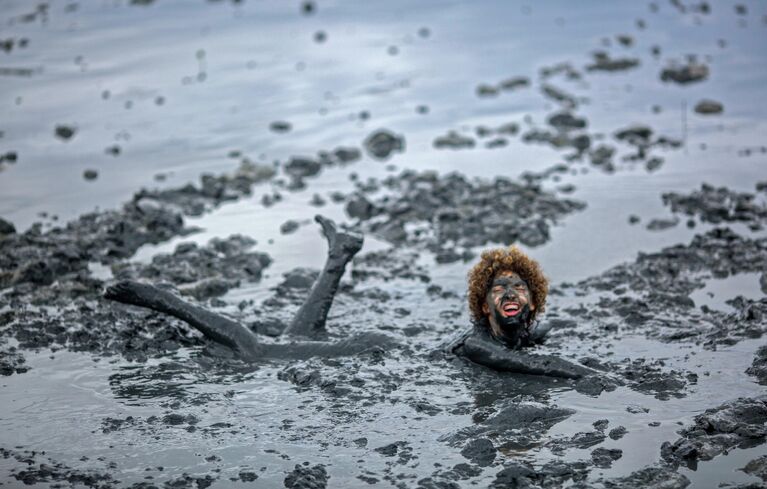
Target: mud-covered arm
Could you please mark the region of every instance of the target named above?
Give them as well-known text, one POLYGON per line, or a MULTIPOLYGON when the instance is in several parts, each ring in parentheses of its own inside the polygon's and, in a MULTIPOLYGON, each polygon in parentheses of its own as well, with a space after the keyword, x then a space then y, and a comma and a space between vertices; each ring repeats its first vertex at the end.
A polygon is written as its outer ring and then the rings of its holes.
POLYGON ((484 335, 470 335, 464 342, 460 349, 460 353, 472 361, 496 370, 527 374, 576 379, 596 373, 593 370, 570 362, 555 356, 547 355, 531 354, 517 350, 512 350, 484 335))
POLYGON ((534 344, 540 344, 544 343, 546 339, 548 334, 551 330, 553 326, 551 323, 537 323, 530 332, 530 341, 534 344))

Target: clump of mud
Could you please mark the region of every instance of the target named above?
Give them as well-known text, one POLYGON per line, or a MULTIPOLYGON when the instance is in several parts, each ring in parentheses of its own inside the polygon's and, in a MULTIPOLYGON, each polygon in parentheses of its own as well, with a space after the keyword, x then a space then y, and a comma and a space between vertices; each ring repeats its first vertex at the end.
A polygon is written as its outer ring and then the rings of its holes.
POLYGON ((457 445, 467 440, 464 450, 473 455, 477 452, 477 445, 479 440, 490 438, 496 440, 498 448, 515 449, 530 448, 539 442, 544 433, 556 424, 565 420, 576 412, 570 409, 545 405, 533 402, 519 402, 508 405, 492 415, 480 420, 477 425, 442 437, 441 441, 457 445))
POLYGON ((475 91, 478 97, 495 97, 499 95, 503 92, 512 92, 520 89, 529 87, 531 83, 529 78, 522 76, 515 76, 501 81, 497 83, 483 83, 477 86, 475 91))
POLYGON ((745 371, 750 375, 756 377, 759 383, 763 385, 767 385, 767 346, 761 346, 757 352, 751 366, 745 371))
POLYGON ((650 152, 653 148, 668 149, 677 149, 681 147, 682 142, 678 140, 664 136, 655 136, 653 131, 649 126, 643 125, 633 125, 619 130, 614 133, 615 139, 634 148, 635 153, 624 156, 624 160, 633 161, 648 160, 648 170, 652 171, 662 164, 662 158, 658 157, 651 157, 650 152))
POLYGON ((739 192, 723 187, 716 187, 706 184, 702 184, 700 189, 686 194, 671 192, 663 194, 662 198, 665 205, 669 206, 672 212, 690 216, 696 216, 703 222, 715 224, 738 222, 746 223, 754 231, 762 229, 767 221, 767 204, 757 202, 756 195, 748 192, 739 192))
POLYGON ((698 62, 693 56, 684 63, 679 63, 675 61, 671 61, 668 66, 661 71, 660 75, 660 79, 665 82, 672 82, 683 85, 704 80, 708 78, 709 74, 709 67, 705 64, 698 62))
POLYGON ((606 488, 611 489, 684 489, 689 485, 690 481, 684 476, 667 467, 649 467, 634 472, 624 477, 603 481, 606 488))
POLYGON ((260 280, 263 269, 271 263, 271 258, 265 253, 248 251, 256 242, 251 239, 238 234, 225 239, 214 238, 205 247, 200 247, 194 243, 183 243, 178 245, 172 254, 156 254, 149 264, 131 263, 122 263, 113 265, 113 273, 116 279, 143 279, 152 282, 169 282, 176 286, 182 294, 191 296, 198 300, 204 300, 225 294, 228 290, 240 286, 242 280, 253 282, 260 280))
POLYGON ((551 226, 563 217, 586 207, 582 202, 557 197, 533 183, 518 183, 505 178, 491 180, 470 180, 459 174, 440 176, 435 173, 406 171, 397 176, 390 177, 381 182, 392 194, 372 201, 359 194, 347 203, 347 213, 358 219, 364 230, 376 234, 393 243, 427 248, 437 254, 438 261, 449 262, 458 260, 466 256, 457 247, 468 248, 489 243, 511 243, 520 242, 528 246, 540 246, 549 240, 551 226))
POLYGON ((446 135, 437 137, 433 142, 433 146, 438 149, 443 149, 447 148, 452 149, 463 149, 474 148, 476 144, 475 139, 471 137, 462 135, 455 131, 449 131, 446 135))
POLYGON ((581 306, 561 309, 552 306, 546 317, 590 323, 593 327, 607 331, 640 332, 665 342, 692 341, 714 350, 719 345, 731 345, 745 338, 759 338, 767 331, 767 299, 754 300, 740 297, 729 302, 734 311, 728 312, 696 307, 690 296, 692 292, 704 286, 708 279, 727 277, 734 274, 759 272, 767 267, 767 238, 745 238, 728 229, 719 228, 694 237, 689 244, 672 246, 655 253, 641 253, 635 262, 617 266, 597 276, 589 278, 575 285, 563 284, 563 292, 569 289, 595 292, 594 300, 581 301, 581 306), (658 308, 663 308, 663 316, 657 315, 658 308))
POLYGON ((706 99, 700 101, 695 105, 694 110, 697 113, 703 115, 712 115, 721 114, 724 110, 723 104, 717 101, 706 99))
POLYGON ((214 175, 210 174, 202 174, 199 185, 189 184, 179 188, 159 190, 141 190, 133 199, 147 199, 157 201, 177 209, 184 214, 192 216, 199 216, 226 202, 234 201, 245 196, 250 195, 253 185, 271 179, 275 174, 274 167, 255 164, 244 158, 236 171, 231 174, 214 175))
POLYGON ((694 418, 694 424, 680 431, 681 438, 672 443, 666 441, 661 448, 662 458, 669 463, 677 465, 685 464, 694 468, 698 460, 709 460, 736 446, 750 447, 764 443, 767 432, 765 425, 767 421, 767 398, 762 397, 753 399, 741 398, 708 410, 694 418))
POLYGON ((25 365, 26 361, 16 347, 6 348, 4 340, 0 345, 0 352, 2 353, 0 356, 0 375, 8 375, 25 373, 28 369, 25 365))
POLYGON ((363 145, 369 155, 376 159, 385 160, 389 158, 393 153, 405 151, 405 142, 404 137, 385 129, 380 129, 370 134, 363 143, 363 145))
POLYGON ((323 489, 327 487, 329 477, 323 465, 317 465, 310 467, 308 463, 304 465, 296 465, 294 470, 285 478, 284 483, 285 487, 289 489, 323 489))
POLYGON ((190 231, 184 224, 182 214, 159 201, 137 194, 131 202, 125 205, 121 211, 109 211, 86 214, 63 227, 58 227, 43 233, 41 225, 34 225, 24 233, 8 235, 0 241, 0 288, 23 284, 38 285, 50 285, 62 277, 85 273, 89 262, 111 263, 132 256, 138 248, 149 243, 158 243, 190 231))
POLYGON ((606 51, 597 51, 593 53, 594 59, 592 63, 586 66, 586 70, 591 72, 595 71, 612 72, 625 71, 639 66, 640 62, 637 58, 624 57, 618 58, 612 58, 606 51))

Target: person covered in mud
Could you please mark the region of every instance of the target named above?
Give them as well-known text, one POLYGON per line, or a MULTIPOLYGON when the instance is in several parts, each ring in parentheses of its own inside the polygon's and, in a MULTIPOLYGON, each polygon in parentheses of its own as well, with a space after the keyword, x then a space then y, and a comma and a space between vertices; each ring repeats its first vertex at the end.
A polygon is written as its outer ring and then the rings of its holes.
POLYGON ((198 330, 208 338, 233 350, 238 356, 247 361, 257 361, 269 359, 303 359, 316 356, 327 357, 354 355, 375 348, 384 348, 394 343, 388 336, 378 333, 369 333, 352 336, 338 342, 312 341, 307 338, 324 332, 326 319, 346 266, 361 248, 363 243, 362 235, 338 230, 334 222, 318 214, 315 219, 320 225, 329 245, 328 256, 324 267, 305 301, 282 334, 305 337, 305 340, 276 344, 262 344, 250 329, 226 317, 185 301, 168 291, 149 284, 133 281, 121 281, 108 287, 104 294, 105 298, 123 303, 151 309, 178 318, 198 330))
POLYGON ((544 311, 548 289, 548 282, 538 262, 530 258, 515 246, 484 251, 479 261, 468 274, 468 301, 473 327, 448 345, 449 352, 496 370, 570 378, 579 378, 594 373, 589 369, 550 355, 531 354, 520 350, 542 342, 550 327, 540 324, 536 319, 544 311))

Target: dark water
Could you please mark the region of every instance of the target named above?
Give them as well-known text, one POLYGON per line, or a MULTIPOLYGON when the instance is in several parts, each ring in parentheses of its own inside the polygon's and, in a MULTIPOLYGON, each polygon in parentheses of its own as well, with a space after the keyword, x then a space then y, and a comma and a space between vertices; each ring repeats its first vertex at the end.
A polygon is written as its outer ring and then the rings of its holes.
MULTIPOLYGON (((646 2, 552 2, 318 2, 314 14, 302 15, 299 1, 218 2, 158 0, 142 6, 123 1, 53 2, 41 13, 31 1, 0 1, 0 37, 18 40, 11 52, 0 52, 0 68, 29 69, 29 74, 0 74, 0 153, 17 152, 16 163, 0 163, 0 215, 22 230, 39 220, 51 226, 97 208, 116 208, 141 187, 176 187, 206 172, 219 173, 236 169, 232 150, 266 164, 343 145, 358 146, 372 130, 385 127, 405 136, 407 149, 384 163, 367 158, 349 168, 328 168, 303 191, 287 194, 280 204, 265 210, 260 200, 271 184, 256 188, 254 195, 189 221, 203 232, 140 250, 135 259, 144 260, 181 242, 239 233, 252 236, 275 260, 263 282, 232 291, 224 298, 233 305, 243 298, 263 299, 285 271, 300 266, 320 267, 325 251, 323 240, 311 224, 286 237, 278 229, 286 219, 307 220, 316 210, 308 204, 313 194, 353 190, 348 173, 380 178, 402 169, 457 171, 472 177, 517 176, 561 162, 565 152, 511 138, 501 149, 435 150, 431 142, 451 129, 471 134, 476 125, 496 126, 508 122, 541 127, 558 105, 540 94, 538 69, 566 61, 581 70, 596 49, 641 59, 639 68, 619 73, 590 73, 577 81, 552 76, 550 83, 585 100, 576 112, 588 119, 589 131, 606 135, 634 123, 648 124, 657 132, 684 141, 683 148, 658 152, 666 161, 651 173, 640 163, 620 163, 612 175, 585 166, 546 187, 572 183, 588 208, 562 220, 548 243, 532 251, 554 282, 579 280, 644 252, 688 240, 696 231, 681 225, 659 233, 643 227, 651 218, 670 216, 659 195, 667 191, 689 192, 706 182, 748 192, 765 177, 767 120, 767 5, 747 1, 747 15, 737 15, 734 2, 717 3, 710 14, 684 13, 662 1, 656 14, 646 2), (668 61, 694 54, 711 68, 707 81, 683 86, 661 82, 658 75, 668 61), (494 97, 478 98, 475 87, 514 76, 530 76, 533 86, 494 97), (724 103, 722 116, 700 116, 691 108, 704 97, 724 103), (281 135, 268 129, 271 121, 289 121, 293 130, 281 135), (60 124, 77 129, 68 141, 54 134, 60 124), (625 48, 614 39, 617 34, 633 35, 633 45, 625 48), (86 169, 98 170, 95 182, 82 178, 86 169), (643 224, 630 227, 627 218, 639 215, 643 224), (119 146, 117 157, 105 150, 119 146)), ((257 487, 280 487, 286 471, 305 461, 327 465, 332 487, 360 487, 359 473, 406 474, 408 487, 432 473, 436 463, 448 468, 466 459, 439 438, 474 423, 470 414, 453 414, 458 407, 527 394, 527 381, 512 381, 507 392, 488 392, 453 378, 450 364, 433 365, 426 356, 395 355, 379 366, 342 366, 386 395, 350 406, 315 389, 300 390, 276 377, 285 364, 263 366, 255 371, 233 372, 189 360, 199 352, 182 350, 173 358, 137 363, 64 351, 29 353, 30 372, 1 379, 0 435, 4 446, 38 450, 71 466, 109 471, 127 485, 151 474, 157 482, 220 469, 219 488, 244 469, 258 472, 257 487), (372 449, 397 441, 407 441, 418 458, 396 469, 372 449), (172 412, 195 416, 197 422, 172 425, 145 421, 172 412), (432 416, 414 412, 413 402, 422 398, 442 409, 432 416), (136 423, 105 433, 105 419, 129 417, 136 423), (397 376, 401 382, 392 393, 385 389, 385 376, 397 376)), ((733 398, 765 393, 744 373, 761 341, 752 339, 711 353, 693 345, 666 345, 638 336, 625 336, 615 349, 591 354, 664 359, 670 368, 709 372, 683 398, 664 401, 623 388, 592 398, 552 384, 530 397, 577 410, 576 414, 549 430, 547 437, 569 436, 604 418, 629 430, 624 438, 601 445, 625 451, 610 469, 593 471, 591 478, 621 476, 659 461, 658 447, 696 414, 733 398), (626 405, 644 405, 650 413, 628 414, 626 405)), ((749 460, 767 452, 759 447, 732 452, 684 473, 697 488, 759 480, 738 470, 749 460)), ((746 274, 724 281, 712 281, 692 299, 716 309, 738 294, 760 298, 758 274, 746 274)), ((437 265, 428 253, 421 258, 437 284, 462 296, 468 263, 437 265)), ((402 304, 417 311, 407 321, 433 323, 438 310, 422 306, 422 287, 396 282, 402 304)), ((502 456, 541 463, 559 456, 539 447, 502 456)), ((433 334, 415 343, 424 353, 445 338, 433 334)), ((329 204, 321 212, 342 221, 347 219, 341 205, 329 204)), ((387 248, 388 244, 368 235, 365 251, 387 248)), ((486 485, 498 470, 487 469, 471 482, 486 485)), ((588 450, 570 450, 565 460, 588 458, 588 450)), ((306 369, 331 369, 335 366, 312 360, 306 369)), ((18 466, 8 458, 0 463, 5 474, 18 466)), ((341 304, 339 320, 353 313, 350 304, 341 304)), ((469 321, 461 303, 459 323, 469 321)))

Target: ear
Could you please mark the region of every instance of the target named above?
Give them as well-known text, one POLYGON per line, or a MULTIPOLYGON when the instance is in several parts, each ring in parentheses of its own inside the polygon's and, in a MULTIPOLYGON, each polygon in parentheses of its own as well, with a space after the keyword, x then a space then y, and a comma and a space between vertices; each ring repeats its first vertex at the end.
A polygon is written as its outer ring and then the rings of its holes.
POLYGON ((485 315, 489 315, 489 307, 486 302, 482 304, 482 310, 485 315))
POLYGON ((536 309, 535 302, 531 300, 528 306, 529 306, 530 311, 534 311, 536 309))

